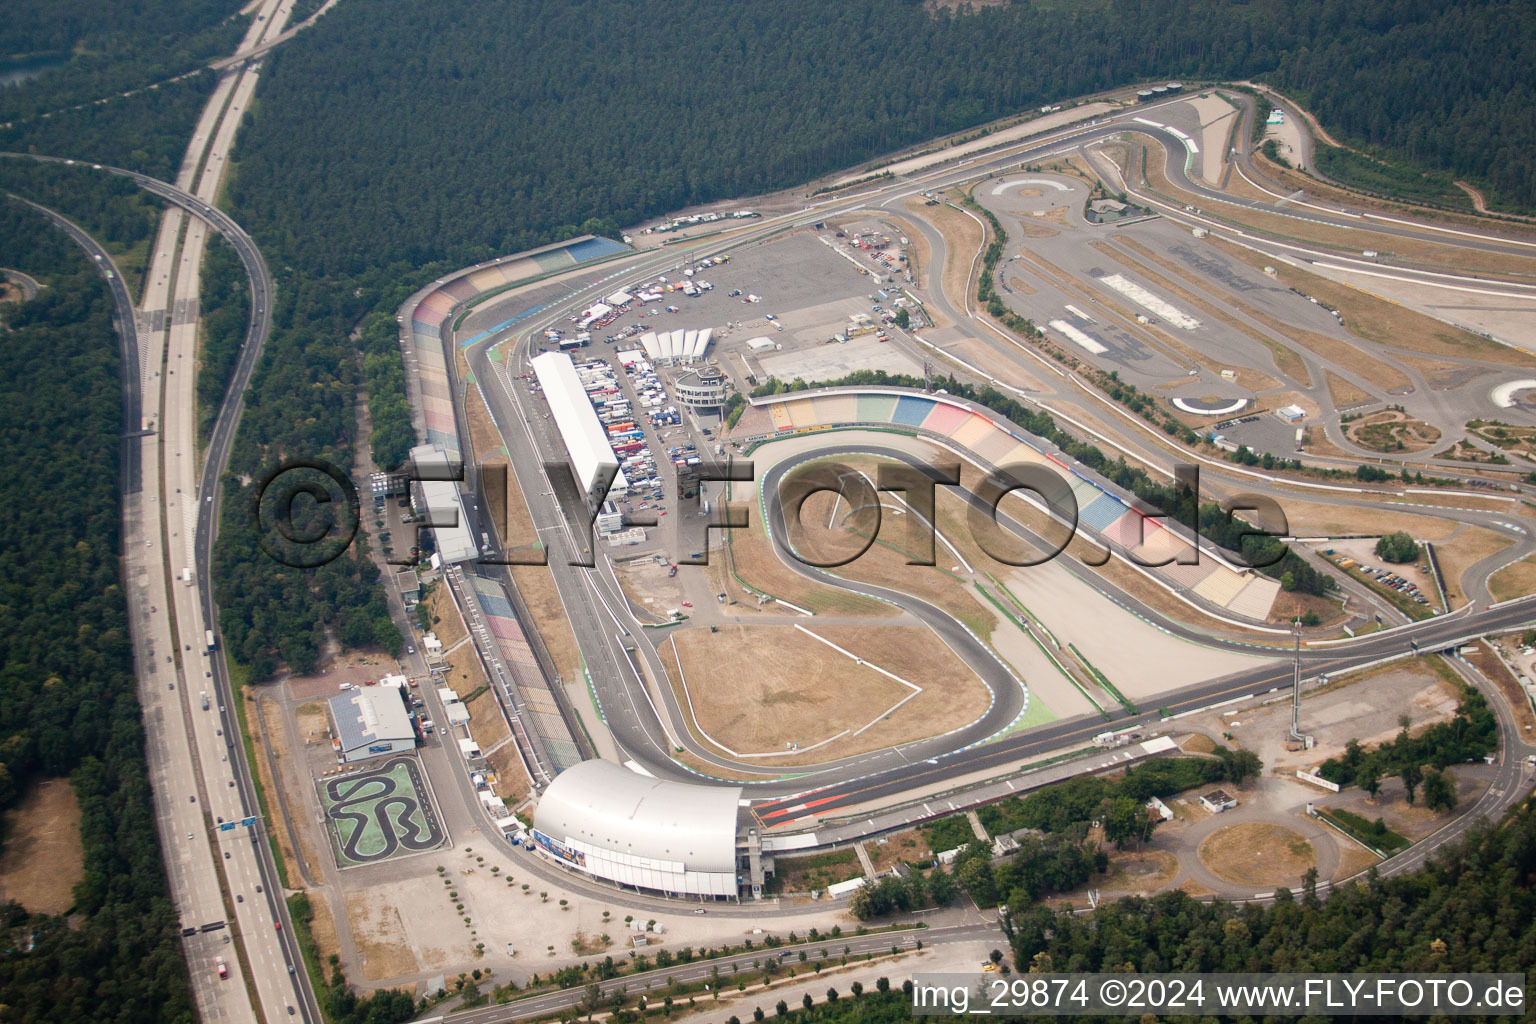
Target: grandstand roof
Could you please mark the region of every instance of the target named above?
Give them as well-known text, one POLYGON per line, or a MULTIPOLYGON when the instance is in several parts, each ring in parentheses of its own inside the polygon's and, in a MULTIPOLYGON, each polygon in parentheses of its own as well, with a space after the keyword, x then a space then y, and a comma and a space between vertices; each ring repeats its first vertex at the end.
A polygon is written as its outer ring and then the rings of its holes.
POLYGON ((576 840, 611 851, 662 861, 681 862, 692 872, 734 872, 738 808, 742 787, 698 785, 655 779, 603 760, 588 760, 568 768, 555 778, 541 798, 535 812, 535 828, 558 841, 576 840))
MULTIPOLYGON (((578 481, 584 492, 590 495, 595 492, 603 465, 617 466, 618 462, 604 430, 590 402, 569 356, 559 352, 547 352, 532 359, 531 364, 546 398, 571 460, 578 481)), ((614 482, 614 487, 623 487, 625 483, 621 472, 614 482)))

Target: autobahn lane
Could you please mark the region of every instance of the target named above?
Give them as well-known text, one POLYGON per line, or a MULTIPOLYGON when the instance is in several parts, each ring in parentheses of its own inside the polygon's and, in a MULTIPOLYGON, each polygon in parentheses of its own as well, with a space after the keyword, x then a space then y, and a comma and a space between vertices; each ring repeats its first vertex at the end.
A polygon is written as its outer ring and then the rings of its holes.
MULTIPOLYGON (((165 512, 176 517, 166 536, 179 536, 184 528, 195 535, 185 558, 195 568, 196 605, 183 610, 181 655, 185 657, 181 691, 185 701, 192 686, 207 686, 219 708, 212 720, 195 712, 189 720, 203 756, 182 764, 200 763, 213 784, 200 790, 219 810, 207 809, 208 824, 261 815, 252 778, 241 747, 230 742, 240 727, 233 717, 234 699, 222 657, 211 656, 201 642, 201 628, 213 628, 218 616, 211 577, 211 549, 219 515, 218 480, 227 464, 247 386, 271 328, 273 278, 253 241, 232 219, 211 204, 231 142, 241 100, 248 102, 252 82, 229 91, 235 100, 225 124, 209 120, 200 133, 214 148, 206 163, 190 153, 181 176, 190 183, 199 166, 202 170, 201 194, 134 172, 92 164, 103 171, 124 176, 223 234, 238 254, 250 282, 252 303, 247 334, 209 442, 200 478, 194 483, 190 464, 181 453, 195 451, 191 415, 191 372, 183 371, 186 393, 172 403, 168 392, 162 434, 174 427, 178 437, 167 457, 184 461, 171 467, 182 486, 168 490, 165 512)), ((259 904, 265 912, 262 920, 245 929, 256 984, 272 1013, 297 1005, 307 1024, 322 1020, 282 896, 283 888, 259 821, 255 830, 221 833, 215 861, 231 887, 230 897, 237 914, 249 916, 259 904)), ((188 366, 189 336, 173 322, 174 344, 171 357, 188 366)), ((150 304, 168 309, 169 274, 150 280, 162 294, 150 304)), ((166 588, 154 604, 186 599, 180 589, 166 588)), ((181 304, 196 303, 195 288, 177 288, 181 304)), ((187 257, 180 271, 195 283, 195 269, 187 257)), ((27 154, 4 154, 61 163, 81 163, 27 154)), ((174 245, 178 224, 172 219, 169 243, 174 245)), ((159 648, 174 651, 173 643, 164 641, 159 648)))
POLYGON ((131 438, 142 429, 139 352, 134 306, 119 268, 105 249, 93 238, 67 218, 53 210, 14 195, 13 200, 34 208, 52 220, 91 257, 106 278, 113 301, 120 346, 123 417, 123 449, 121 457, 121 494, 126 495, 139 493, 142 485, 141 466, 136 456, 136 444, 131 438))

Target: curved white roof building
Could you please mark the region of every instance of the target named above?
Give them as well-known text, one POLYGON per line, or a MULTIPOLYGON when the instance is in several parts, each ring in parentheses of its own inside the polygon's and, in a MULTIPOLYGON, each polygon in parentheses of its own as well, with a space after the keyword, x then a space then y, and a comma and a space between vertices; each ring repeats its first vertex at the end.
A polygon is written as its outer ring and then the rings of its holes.
POLYGON ((603 760, 589 760, 568 768, 554 779, 539 801, 534 820, 534 837, 540 849, 566 866, 625 885, 662 892, 733 897, 738 893, 737 848, 737 819, 742 787, 694 785, 651 778, 603 760))

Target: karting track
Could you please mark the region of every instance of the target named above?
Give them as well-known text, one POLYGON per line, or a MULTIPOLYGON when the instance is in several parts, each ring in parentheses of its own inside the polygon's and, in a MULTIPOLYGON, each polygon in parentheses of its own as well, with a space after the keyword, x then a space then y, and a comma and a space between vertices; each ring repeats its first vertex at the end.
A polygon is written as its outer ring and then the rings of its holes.
POLYGON ((378 862, 397 855, 423 852, 440 846, 447 840, 437 810, 422 779, 416 759, 402 756, 363 773, 321 781, 319 789, 331 827, 333 843, 339 866, 345 867, 378 862))

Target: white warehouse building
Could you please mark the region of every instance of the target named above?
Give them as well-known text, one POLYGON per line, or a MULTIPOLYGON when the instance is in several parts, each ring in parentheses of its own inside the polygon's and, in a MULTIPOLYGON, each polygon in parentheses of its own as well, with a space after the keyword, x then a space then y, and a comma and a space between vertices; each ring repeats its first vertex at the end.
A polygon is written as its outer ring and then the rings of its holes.
MULTIPOLYGON (((559 352, 548 352, 532 358, 531 363, 570 458, 578 482, 591 506, 602 499, 601 477, 605 467, 617 467, 619 462, 569 356, 559 352)), ((615 495, 622 496, 628 487, 623 472, 618 472, 611 489, 615 495)))
POLYGON ((533 838, 538 849, 564 866, 629 887, 671 894, 734 898, 739 894, 739 877, 738 814, 742 787, 697 785, 656 779, 603 760, 587 760, 566 769, 554 779, 540 799, 535 812, 533 838))

